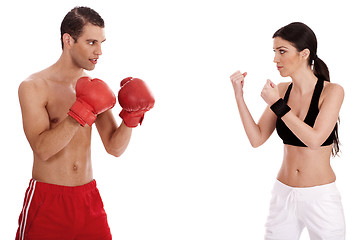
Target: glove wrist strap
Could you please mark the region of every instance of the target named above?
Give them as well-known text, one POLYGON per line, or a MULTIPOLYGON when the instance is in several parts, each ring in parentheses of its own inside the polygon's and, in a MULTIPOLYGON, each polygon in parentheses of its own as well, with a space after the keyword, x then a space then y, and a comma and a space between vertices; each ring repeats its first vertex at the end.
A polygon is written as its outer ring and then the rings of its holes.
POLYGON ((91 111, 92 107, 88 104, 78 99, 77 99, 70 109, 68 113, 68 115, 69 115, 79 122, 81 126, 85 126, 85 124, 88 124, 90 126, 93 124, 96 118, 95 114, 91 111))
POLYGON ((123 109, 120 113, 119 115, 123 120, 126 126, 132 128, 139 126, 137 125, 140 124, 140 126, 142 122, 144 117, 144 113, 143 111, 139 112, 129 112, 123 109))

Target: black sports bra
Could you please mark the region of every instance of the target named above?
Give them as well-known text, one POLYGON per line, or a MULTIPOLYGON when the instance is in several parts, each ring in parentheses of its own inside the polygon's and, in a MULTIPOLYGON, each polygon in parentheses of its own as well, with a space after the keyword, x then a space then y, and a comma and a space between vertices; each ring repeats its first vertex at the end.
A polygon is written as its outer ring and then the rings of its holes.
MULTIPOLYGON (((324 82, 323 80, 318 80, 314 90, 309 109, 304 122, 310 126, 313 127, 316 119, 319 112, 318 106, 321 93, 323 88, 324 82)), ((285 144, 302 147, 307 147, 301 140, 296 137, 293 133, 279 117, 276 122, 276 129, 279 136, 283 141, 284 145, 285 144)), ((336 125, 328 138, 321 146, 327 146, 332 144, 335 138, 335 131, 336 125)), ((288 88, 286 92, 283 100, 287 103, 293 84, 291 83, 288 88)))

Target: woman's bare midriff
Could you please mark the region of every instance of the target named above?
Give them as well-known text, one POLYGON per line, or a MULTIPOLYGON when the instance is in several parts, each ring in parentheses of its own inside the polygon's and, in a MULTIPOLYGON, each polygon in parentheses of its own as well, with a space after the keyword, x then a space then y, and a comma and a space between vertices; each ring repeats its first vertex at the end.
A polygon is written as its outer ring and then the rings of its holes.
POLYGON ((310 187, 322 185, 334 182, 336 178, 335 174, 331 167, 330 162, 332 146, 327 146, 321 147, 315 150, 311 149, 307 147, 300 147, 288 145, 284 145, 284 157, 282 165, 277 178, 281 182, 292 187, 310 187))

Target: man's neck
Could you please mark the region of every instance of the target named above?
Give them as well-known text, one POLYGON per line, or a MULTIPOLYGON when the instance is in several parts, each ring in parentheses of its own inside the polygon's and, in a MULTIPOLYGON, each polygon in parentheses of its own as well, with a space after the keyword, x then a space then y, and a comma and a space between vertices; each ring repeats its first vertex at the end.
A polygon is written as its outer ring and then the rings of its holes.
POLYGON ((58 61, 49 68, 53 72, 54 78, 52 78, 56 81, 66 82, 71 83, 76 83, 77 80, 82 76, 86 75, 84 69, 79 67, 74 64, 72 60, 63 53, 60 57, 58 61))

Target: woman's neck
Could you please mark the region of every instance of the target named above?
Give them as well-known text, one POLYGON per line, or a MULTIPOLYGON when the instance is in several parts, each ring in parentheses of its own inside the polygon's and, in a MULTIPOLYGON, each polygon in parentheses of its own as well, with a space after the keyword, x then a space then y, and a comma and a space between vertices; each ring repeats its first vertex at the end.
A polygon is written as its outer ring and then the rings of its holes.
POLYGON ((313 90, 316 83, 318 79, 317 78, 309 66, 301 71, 300 70, 293 74, 291 77, 293 83, 293 87, 294 91, 298 91, 301 94, 306 93, 313 90))

